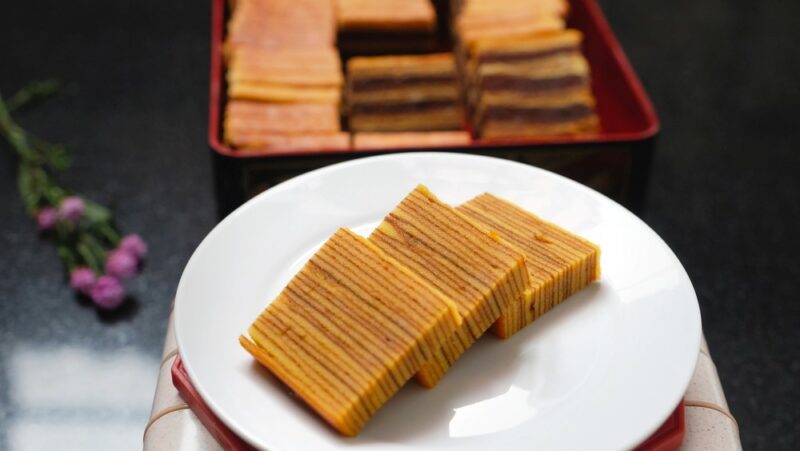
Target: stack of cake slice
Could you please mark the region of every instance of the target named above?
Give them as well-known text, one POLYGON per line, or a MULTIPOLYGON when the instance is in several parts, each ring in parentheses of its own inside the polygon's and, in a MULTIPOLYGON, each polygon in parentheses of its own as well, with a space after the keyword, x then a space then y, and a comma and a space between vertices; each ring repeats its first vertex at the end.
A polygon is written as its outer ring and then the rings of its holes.
POLYGON ((223 126, 225 141, 236 148, 244 150, 249 149, 291 150, 304 149, 327 149, 348 148, 350 139, 348 133, 340 131, 339 111, 336 105, 330 104, 276 103, 266 103, 241 100, 228 100, 223 126))
POLYGON ((405 198, 383 221, 368 239, 454 301, 463 320, 453 337, 421 368, 416 377, 419 383, 427 387, 433 387, 456 360, 507 310, 519 299, 530 286, 523 253, 487 231, 451 207, 441 202, 421 185, 405 198))
POLYGON ((432 388, 467 349, 491 327, 498 337, 508 337, 599 276, 599 250, 595 245, 490 194, 481 195, 456 208, 444 204, 423 186, 418 186, 380 223, 367 240, 341 228, 319 250, 248 329, 249 338, 239 337, 242 346, 343 435, 355 436, 374 413, 414 375, 421 385, 432 388))
POLYGON ((462 128, 463 118, 459 87, 452 53, 351 58, 347 64, 347 106, 350 130, 355 132, 368 131, 398 131, 453 130, 462 128))
POLYGON ((500 37, 521 37, 548 31, 552 31, 565 28, 565 17, 568 12, 569 6, 567 0, 464 0, 453 2, 453 28, 458 39, 459 45, 467 52, 476 41, 500 37))
POLYGON ((339 53, 335 46, 335 20, 333 0, 237 0, 233 9, 226 42, 228 95, 224 134, 228 143, 240 149, 292 150, 313 147, 332 149, 349 147, 349 139, 341 130, 338 119, 338 111, 341 100, 343 77, 339 53), (310 118, 317 116, 316 110, 337 111, 335 127, 328 121, 323 121, 317 128, 312 120, 301 119, 301 123, 288 128, 278 127, 299 118, 297 112, 306 109, 313 112, 310 118), (274 124, 258 123, 268 117, 274 124), (263 107, 253 106, 251 102, 262 102, 263 107), (251 116, 245 115, 254 111, 258 114, 251 116))
POLYGON ((229 53, 227 77, 229 98, 281 103, 324 103, 337 105, 340 101, 343 77, 339 53, 334 48, 304 49, 282 49, 270 50, 251 47, 232 47, 229 53))
POLYGON ((364 55, 369 54, 405 53, 431 51, 435 46, 435 33, 437 26, 437 15, 431 0, 335 0, 338 26, 338 44, 344 53, 364 55))
POLYGON ((461 74, 465 86, 473 130, 477 136, 485 139, 531 137, 596 132, 600 125, 594 110, 595 102, 591 90, 589 66, 581 52, 582 35, 579 31, 565 28, 564 18, 569 8, 564 0, 505 0, 490 3, 484 0, 467 0, 460 5, 460 12, 456 17, 456 26, 461 74))
POLYGON ((580 51, 581 32, 569 29, 564 31, 541 34, 522 39, 483 42, 476 45, 473 55, 474 68, 470 85, 469 97, 473 106, 473 126, 483 138, 497 138, 588 133, 598 130, 599 122, 594 110, 595 102, 591 89, 589 66, 580 51))
POLYGON ((454 305, 436 289, 413 274, 363 238, 341 228, 320 249, 249 328, 250 339, 241 336, 240 344, 344 436, 355 436, 369 418, 441 347, 461 322, 454 305))
POLYGON ((536 216, 513 204, 487 193, 476 197, 456 208, 459 212, 485 227, 494 231, 505 240, 524 252, 531 286, 521 299, 510 307, 492 327, 493 333, 501 338, 509 337, 554 307, 573 294, 600 277, 600 249, 594 244, 536 216))

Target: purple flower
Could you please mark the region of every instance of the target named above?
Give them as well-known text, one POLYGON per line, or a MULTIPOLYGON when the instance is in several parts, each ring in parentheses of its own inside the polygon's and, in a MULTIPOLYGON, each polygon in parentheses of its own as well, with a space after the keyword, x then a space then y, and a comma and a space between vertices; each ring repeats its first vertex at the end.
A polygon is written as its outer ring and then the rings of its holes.
POLYGON ((70 275, 70 286, 76 291, 85 295, 89 295, 92 288, 95 284, 97 278, 93 270, 87 267, 83 266, 73 269, 70 275))
POLYGON ((144 240, 137 234, 131 234, 122 238, 117 249, 123 250, 134 256, 140 260, 146 257, 148 249, 144 240))
POLYGON ((90 291, 90 297, 99 308, 109 310, 115 309, 123 302, 125 294, 122 285, 116 278, 106 275, 100 277, 90 291))
POLYGON ((109 253, 106 262, 105 268, 108 275, 121 279, 129 278, 133 276, 137 273, 137 269, 138 262, 136 257, 123 249, 117 248, 109 253))
POLYGON ((38 212, 36 217, 38 229, 39 231, 43 232, 51 230, 55 225, 58 219, 58 215, 56 210, 51 207, 45 207, 38 212))
POLYGON ((84 202, 80 197, 74 196, 68 196, 62 200, 59 206, 59 214, 62 219, 74 222, 80 220, 84 212, 85 206, 84 202))

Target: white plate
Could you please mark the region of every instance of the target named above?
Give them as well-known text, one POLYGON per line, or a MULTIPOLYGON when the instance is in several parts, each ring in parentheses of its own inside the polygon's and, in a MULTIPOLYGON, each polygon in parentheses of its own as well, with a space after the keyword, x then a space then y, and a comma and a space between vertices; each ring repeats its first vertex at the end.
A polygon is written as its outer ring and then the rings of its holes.
POLYGON ((175 304, 175 325, 181 356, 192 382, 207 404, 230 428, 253 445, 271 450, 390 449, 473 449, 608 450, 634 447, 651 434, 675 408, 688 385, 697 357, 701 332, 699 309, 690 280, 674 254, 652 230, 627 210, 596 192, 560 176, 529 166, 495 158, 439 153, 409 153, 360 159, 324 168, 287 181, 257 196, 222 221, 198 247, 182 275, 175 304), (435 389, 425 390, 410 382, 373 417, 357 438, 342 438, 290 395, 238 345, 237 338, 330 234, 343 225, 365 235, 419 182, 425 184, 444 201, 455 205, 485 191, 498 195, 595 242, 602 248, 602 278, 508 340, 484 337, 460 359, 435 389))

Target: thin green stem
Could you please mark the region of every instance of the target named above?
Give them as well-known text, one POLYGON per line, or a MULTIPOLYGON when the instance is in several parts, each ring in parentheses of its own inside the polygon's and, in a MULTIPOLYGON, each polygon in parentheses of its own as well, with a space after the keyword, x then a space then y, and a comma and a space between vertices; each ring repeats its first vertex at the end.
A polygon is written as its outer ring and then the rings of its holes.
POLYGON ((93 253, 89 246, 84 242, 78 242, 76 248, 78 253, 86 264, 96 272, 101 274, 103 271, 102 264, 98 259, 93 253))

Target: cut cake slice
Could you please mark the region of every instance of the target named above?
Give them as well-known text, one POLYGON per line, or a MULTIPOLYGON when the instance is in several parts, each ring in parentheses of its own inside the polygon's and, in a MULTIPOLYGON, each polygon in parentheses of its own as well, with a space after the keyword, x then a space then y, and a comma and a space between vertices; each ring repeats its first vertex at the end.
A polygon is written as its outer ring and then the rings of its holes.
POLYGON ((599 120, 594 110, 595 101, 589 89, 586 88, 572 92, 558 92, 535 96, 507 96, 483 97, 474 116, 475 126, 481 138, 486 139, 512 138, 528 136, 539 136, 596 132, 599 128, 599 120), (510 99, 517 99, 511 103, 510 99))
POLYGON ((513 99, 522 96, 533 96, 557 92, 565 92, 573 90, 588 89, 590 84, 590 74, 588 64, 583 56, 578 52, 572 52, 542 58, 531 63, 500 63, 484 64, 479 67, 469 93, 472 105, 477 104, 483 98, 499 97, 505 95, 510 97, 509 102, 513 104, 513 99))
POLYGON ((326 134, 340 132, 339 110, 335 104, 272 104, 241 100, 232 100, 227 103, 223 125, 225 141, 236 147, 258 147, 266 144, 271 137, 277 135, 326 134))
POLYGON ((227 47, 232 48, 242 45, 270 49, 303 48, 331 48, 335 46, 336 38, 336 21, 333 0, 236 0, 228 26, 227 47))
POLYGON ((282 152, 306 151, 321 152, 344 150, 351 148, 351 138, 349 133, 345 132, 328 132, 324 133, 304 134, 283 134, 261 133, 250 135, 245 135, 246 139, 245 144, 241 144, 237 147, 239 151, 247 152, 265 152, 269 153, 282 152))
POLYGON ((509 308, 492 327, 493 333, 501 338, 509 337, 573 294, 600 277, 600 250, 598 246, 534 215, 511 203, 487 193, 476 197, 456 208, 459 212, 491 230, 524 252, 531 286, 520 300, 509 308))
POLYGON ((352 58, 347 64, 348 80, 348 118, 351 131, 400 131, 460 129, 463 125, 463 111, 454 60, 452 52, 426 55, 408 55, 352 58))
POLYGON ((469 133, 465 131, 435 131, 431 132, 365 132, 353 134, 353 148, 359 149, 399 148, 412 147, 419 147, 423 148, 438 147, 463 146, 469 145, 471 141, 471 137, 469 133))
POLYGON ((351 104, 402 101, 411 103, 434 100, 457 100, 459 96, 457 74, 452 52, 423 55, 403 55, 360 57, 351 58, 347 63, 348 81, 348 100, 351 104))
POLYGON ((430 0, 335 0, 338 26, 340 31, 380 32, 433 32, 436 27, 436 15, 435 10, 430 0))
POLYGON ((482 227, 439 200, 421 184, 407 196, 383 221, 370 236, 369 240, 455 302, 463 322, 452 337, 435 357, 427 362, 416 375, 417 382, 427 387, 434 386, 454 362, 496 321, 509 305, 515 303, 530 285, 522 252, 501 240, 497 235, 486 232, 482 227))
POLYGON ((334 48, 308 49, 271 50, 242 46, 232 48, 229 55, 227 76, 228 86, 228 97, 235 99, 246 99, 275 102, 339 103, 341 98, 341 90, 343 82, 343 76, 338 52, 334 48))
POLYGON ((377 410, 391 397, 450 336, 461 321, 454 304, 435 289, 361 237, 346 229, 340 229, 320 249, 263 312, 248 330, 250 338, 240 337, 241 345, 344 436, 355 436, 377 410))

